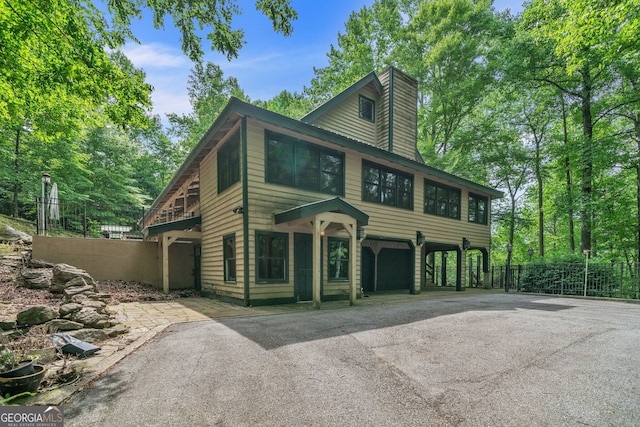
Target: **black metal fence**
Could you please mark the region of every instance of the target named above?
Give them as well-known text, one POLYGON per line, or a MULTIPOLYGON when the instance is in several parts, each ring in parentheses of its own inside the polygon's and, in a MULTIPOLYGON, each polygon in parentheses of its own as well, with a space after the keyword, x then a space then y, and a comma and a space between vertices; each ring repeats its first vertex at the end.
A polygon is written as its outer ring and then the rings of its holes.
POLYGON ((631 299, 640 299, 640 263, 612 262, 586 262, 584 263, 564 263, 534 264, 506 266, 496 266, 491 268, 491 287, 496 288, 505 288, 511 291, 566 295, 631 299))
POLYGON ((58 199, 44 199, 38 196, 36 200, 37 212, 37 235, 53 235, 57 236, 129 239, 142 239, 142 224, 141 220, 145 214, 145 209, 133 206, 121 206, 116 209, 114 207, 89 201, 66 201, 58 199))

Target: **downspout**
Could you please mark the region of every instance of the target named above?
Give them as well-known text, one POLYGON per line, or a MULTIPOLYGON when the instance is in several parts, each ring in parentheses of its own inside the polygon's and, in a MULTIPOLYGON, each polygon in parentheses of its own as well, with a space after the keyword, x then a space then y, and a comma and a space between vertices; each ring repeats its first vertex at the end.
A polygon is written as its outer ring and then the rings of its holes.
POLYGON ((248 192, 248 172, 247 168, 248 163, 247 156, 247 129, 246 116, 243 116, 241 120, 241 136, 242 158, 242 195, 243 217, 243 244, 244 266, 244 306, 250 306, 250 292, 249 257, 249 215, 248 192))
POLYGON ((388 144, 388 148, 389 152, 393 152, 393 119, 394 121, 393 113, 394 107, 393 103, 394 95, 394 68, 392 67, 390 68, 389 83, 389 111, 388 140, 389 138, 388 144))

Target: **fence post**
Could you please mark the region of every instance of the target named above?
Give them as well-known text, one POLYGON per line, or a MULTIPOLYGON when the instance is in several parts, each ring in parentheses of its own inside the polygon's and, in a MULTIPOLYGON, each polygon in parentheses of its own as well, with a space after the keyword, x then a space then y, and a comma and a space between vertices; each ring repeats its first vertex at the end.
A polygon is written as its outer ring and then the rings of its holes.
POLYGON ((88 237, 87 220, 86 207, 87 209, 86 203, 87 203, 85 199, 84 204, 83 223, 84 234, 84 238, 86 238, 88 237))
POLYGON ((561 282, 560 291, 560 295, 564 295, 564 276, 565 270, 564 272, 565 266, 565 262, 561 263, 561 282))
POLYGON ((622 298, 623 296, 623 292, 624 274, 624 263, 622 262, 620 262, 620 288, 619 297, 622 298))
POLYGON ((588 272, 588 268, 589 254, 590 250, 586 249, 582 252, 584 252, 586 258, 585 261, 585 269, 584 288, 584 297, 588 296, 587 295, 587 290, 588 272))

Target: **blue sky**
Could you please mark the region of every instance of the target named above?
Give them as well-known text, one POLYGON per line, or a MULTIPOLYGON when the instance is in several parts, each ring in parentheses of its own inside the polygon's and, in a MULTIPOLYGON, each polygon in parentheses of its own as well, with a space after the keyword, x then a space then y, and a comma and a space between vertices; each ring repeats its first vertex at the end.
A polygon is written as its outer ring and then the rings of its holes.
MULTIPOLYGON (((235 60, 229 61, 224 56, 212 52, 204 39, 205 60, 219 64, 227 77, 236 77, 241 87, 252 100, 268 100, 285 89, 291 92, 301 92, 313 77, 313 67, 327 66, 326 52, 331 44, 336 45, 338 32, 344 32, 344 24, 352 12, 372 4, 374 0, 290 0, 299 17, 294 23, 293 35, 287 37, 274 33, 269 19, 254 9, 255 0, 238 0, 243 13, 234 18, 234 27, 244 29, 246 43, 235 60)), ((188 77, 192 64, 181 51, 178 32, 168 22, 164 30, 154 30, 149 16, 142 20, 133 22, 133 31, 141 44, 128 43, 123 50, 136 66, 145 70, 148 82, 154 86, 153 101, 155 114, 160 115, 166 125, 166 113, 187 114, 191 109, 186 90, 188 77)), ((494 8, 501 11, 509 8, 514 13, 520 11, 523 0, 494 0, 494 8)))

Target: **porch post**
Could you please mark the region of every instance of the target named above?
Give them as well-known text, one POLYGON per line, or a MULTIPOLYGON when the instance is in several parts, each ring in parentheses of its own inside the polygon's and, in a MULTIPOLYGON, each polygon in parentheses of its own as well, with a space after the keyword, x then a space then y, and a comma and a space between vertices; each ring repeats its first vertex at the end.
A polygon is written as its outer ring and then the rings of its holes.
POLYGON ((320 284, 321 276, 320 271, 321 267, 320 252, 321 237, 322 225, 320 220, 316 217, 313 227, 313 236, 312 241, 313 247, 312 251, 313 263, 312 261, 313 269, 312 283, 313 303, 314 308, 319 309, 321 301, 321 282, 320 284))
POLYGON ((347 228, 349 231, 350 236, 349 243, 349 265, 351 266, 350 279, 351 283, 350 290, 350 305, 352 306, 355 304, 357 295, 357 289, 356 276, 357 272, 356 263, 356 251, 357 229, 357 223, 351 223, 347 228))
POLYGON ((169 263, 168 256, 169 238, 166 234, 162 234, 162 276, 163 292, 167 295, 169 292, 169 263))

